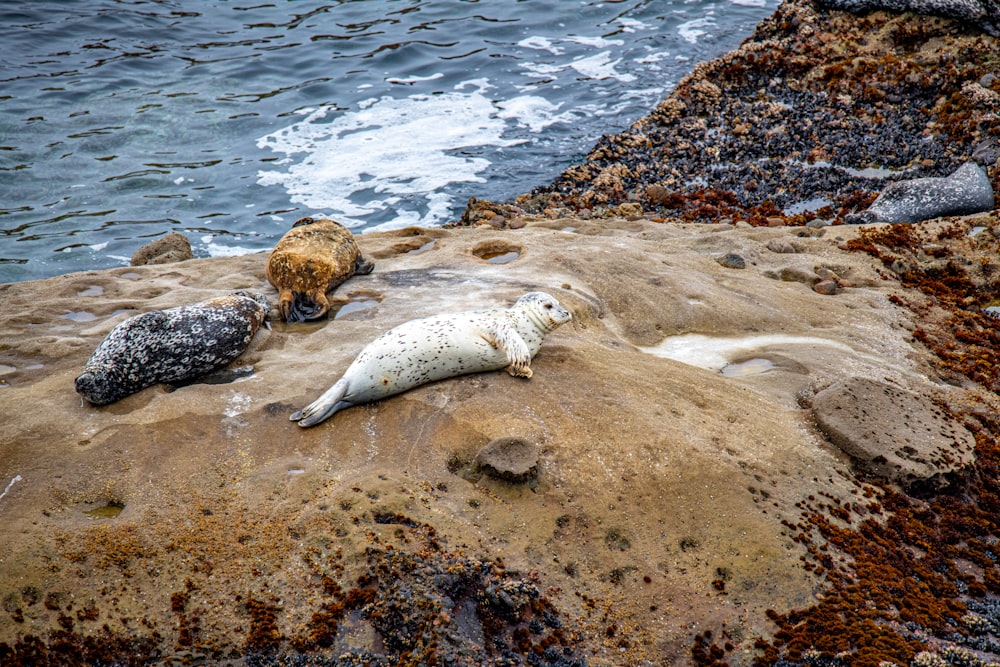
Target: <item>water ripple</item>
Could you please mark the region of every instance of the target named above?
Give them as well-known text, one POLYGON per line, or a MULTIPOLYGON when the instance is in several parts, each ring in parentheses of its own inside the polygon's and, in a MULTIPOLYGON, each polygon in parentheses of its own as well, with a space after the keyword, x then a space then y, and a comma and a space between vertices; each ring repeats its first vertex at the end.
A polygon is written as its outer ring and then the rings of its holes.
POLYGON ((0 259, 0 282, 46 277, 70 271, 124 265, 138 246, 171 230, 188 234, 198 256, 267 250, 301 214, 326 213, 364 229, 420 222, 434 225, 457 217, 469 196, 502 200, 548 181, 585 154, 600 135, 621 129, 649 110, 694 63, 735 47, 770 10, 748 0, 625 0, 616 3, 572 2, 526 4, 513 0, 477 3, 436 0, 379 0, 306 6, 295 2, 236 6, 222 0, 173 0, 169 5, 98 0, 87 2, 38 1, 0 4, 5 46, 0 51, 0 166, 4 184, 0 237, 9 240, 0 259))

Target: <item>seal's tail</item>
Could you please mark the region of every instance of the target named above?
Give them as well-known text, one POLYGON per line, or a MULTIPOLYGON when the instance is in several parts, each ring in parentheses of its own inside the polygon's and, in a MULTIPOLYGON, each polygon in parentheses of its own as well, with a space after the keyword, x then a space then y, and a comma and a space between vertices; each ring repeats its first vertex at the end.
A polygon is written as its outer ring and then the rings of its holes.
POLYGON ((311 404, 301 410, 297 411, 290 416, 290 420, 298 422, 299 427, 309 427, 322 422, 340 410, 355 405, 351 402, 343 399, 348 389, 347 381, 343 377, 311 404))

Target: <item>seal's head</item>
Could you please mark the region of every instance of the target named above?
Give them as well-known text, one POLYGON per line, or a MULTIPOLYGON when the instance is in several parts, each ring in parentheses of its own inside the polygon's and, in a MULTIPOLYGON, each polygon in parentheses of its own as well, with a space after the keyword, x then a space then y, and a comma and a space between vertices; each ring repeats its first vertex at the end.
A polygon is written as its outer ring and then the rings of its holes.
POLYGON ((114 367, 100 367, 89 365, 84 372, 75 379, 75 390, 89 402, 95 405, 105 405, 116 401, 123 397, 122 387, 124 383, 114 367))
POLYGON ((530 292, 519 298, 513 307, 522 309, 533 323, 542 331, 547 333, 572 319, 571 313, 567 310, 550 294, 543 292, 530 292))
POLYGON ((262 307, 265 312, 268 312, 271 308, 271 304, 265 295, 259 292, 251 290, 237 290, 232 293, 232 296, 237 297, 243 297, 248 298, 255 302, 262 307))

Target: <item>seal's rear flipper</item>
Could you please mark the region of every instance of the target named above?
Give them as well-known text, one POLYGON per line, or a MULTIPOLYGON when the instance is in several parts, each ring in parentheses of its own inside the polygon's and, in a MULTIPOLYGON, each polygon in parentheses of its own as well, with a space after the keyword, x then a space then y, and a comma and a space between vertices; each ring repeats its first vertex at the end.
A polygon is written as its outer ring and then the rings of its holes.
POLYGON ((347 382, 342 378, 315 401, 305 408, 292 414, 289 419, 296 422, 302 427, 308 427, 322 422, 340 410, 355 404, 342 398, 347 392, 347 382))
POLYGON ((293 295, 293 300, 290 306, 287 318, 287 322, 301 322, 322 317, 328 311, 306 293, 296 292, 293 295))

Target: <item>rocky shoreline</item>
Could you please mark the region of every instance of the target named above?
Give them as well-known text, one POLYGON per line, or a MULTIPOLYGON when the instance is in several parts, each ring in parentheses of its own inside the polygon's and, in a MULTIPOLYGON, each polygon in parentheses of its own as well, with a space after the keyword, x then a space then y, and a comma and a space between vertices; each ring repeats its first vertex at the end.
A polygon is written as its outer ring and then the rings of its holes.
POLYGON ((0 660, 3 664, 490 665, 984 665, 1000 657, 1000 569, 997 564, 1000 498, 1000 321, 991 316, 999 295, 1000 217, 996 211, 914 225, 841 225, 844 216, 865 209, 885 183, 863 170, 890 166, 905 178, 949 174, 998 130, 1000 83, 989 72, 1000 56, 997 40, 951 20, 874 12, 862 17, 788 1, 735 53, 697 67, 649 117, 599 143, 588 159, 552 184, 509 202, 473 202, 455 227, 363 234, 357 242, 377 267, 332 292, 336 315, 320 324, 272 325, 234 365, 238 371, 179 388, 156 386, 99 409, 74 394, 73 379, 104 334, 129 315, 250 288, 274 294, 264 277, 265 254, 128 267, 0 286, 7 316, 0 324, 0 518, 0 660), (497 373, 458 377, 338 414, 327 423, 302 431, 287 416, 328 386, 366 342, 398 323, 430 314, 507 305, 532 288, 553 293, 575 318, 545 339, 528 381, 497 373), (516 475, 497 472, 498 461, 517 456, 516 475))

